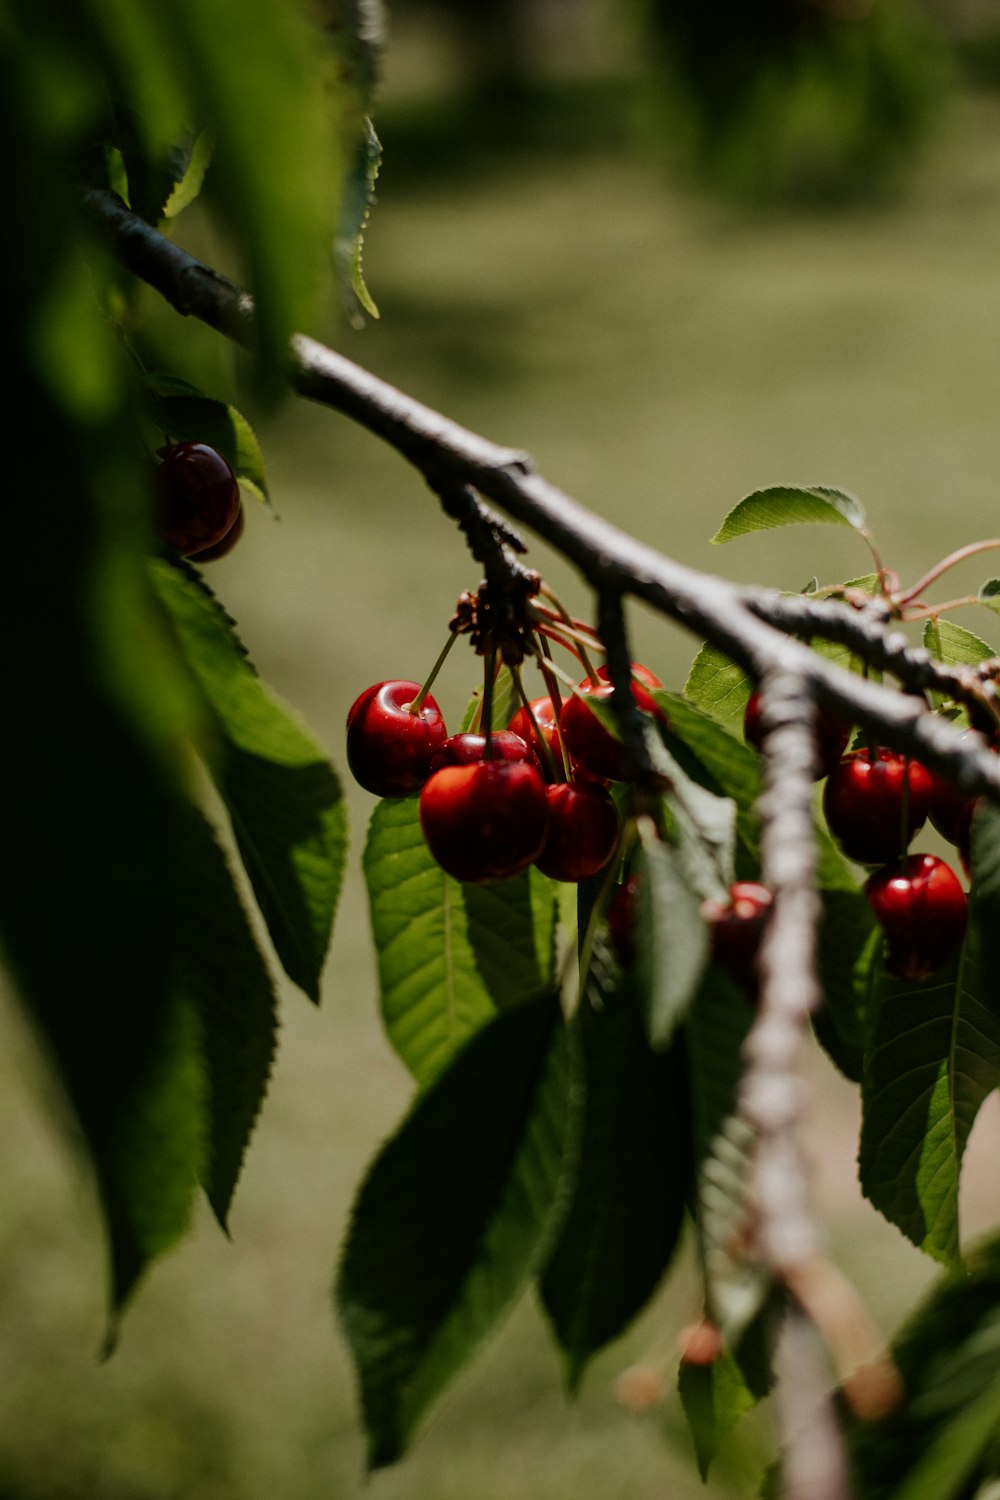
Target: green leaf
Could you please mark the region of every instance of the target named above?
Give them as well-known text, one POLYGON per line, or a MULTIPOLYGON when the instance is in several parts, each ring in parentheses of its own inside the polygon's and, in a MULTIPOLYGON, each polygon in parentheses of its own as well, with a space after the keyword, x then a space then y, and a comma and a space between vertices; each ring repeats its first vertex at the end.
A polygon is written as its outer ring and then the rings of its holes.
POLYGON ((274 989, 223 855, 208 824, 196 814, 192 830, 191 865, 183 932, 181 975, 185 993, 193 1000, 199 1022, 201 1050, 207 1075, 208 1140, 201 1179, 212 1208, 224 1230, 248 1144, 266 1092, 276 1047, 277 1021, 274 989))
POLYGON ((552 984, 556 911, 552 884, 533 869, 509 881, 479 886, 462 884, 445 875, 428 851, 420 828, 418 798, 382 800, 373 811, 363 860, 379 969, 382 1014, 392 1045, 419 1082, 425 1084, 446 1066, 458 1050, 500 1009, 513 1005, 552 984))
POLYGON ((863 892, 834 889, 823 892, 823 908, 818 935, 818 966, 823 1000, 813 1019, 813 1026, 819 1040, 836 1065, 850 1081, 861 1082, 863 1068, 868 993, 872 965, 880 953, 881 941, 870 905, 863 892))
POLYGON ((652 1053, 646 1040, 634 985, 598 943, 579 1016, 585 1086, 585 1106, 578 1181, 570 1212, 544 1273, 541 1289, 544 1306, 566 1357, 569 1389, 576 1390, 591 1356, 624 1331, 648 1301, 670 1263, 681 1232, 690 1178, 689 1114, 684 1056, 679 1046, 664 1054, 652 1053))
POLYGON ((346 180, 338 219, 335 243, 335 264, 342 298, 349 321, 355 328, 363 326, 363 312, 377 319, 380 313, 365 283, 362 260, 364 236, 375 197, 375 186, 381 164, 382 152, 380 143, 370 120, 365 118, 362 137, 355 151, 354 159, 346 180))
POLYGON ((1000 611, 1000 579, 994 578, 982 584, 977 595, 978 601, 994 611, 1000 611))
POLYGON ((711 1464, 722 1442, 743 1416, 756 1405, 757 1399, 747 1385, 735 1359, 729 1352, 713 1363, 704 1366, 682 1361, 677 1387, 692 1436, 700 1475, 703 1482, 707 1482, 711 1464))
POLYGON ((252 427, 236 408, 202 394, 176 377, 160 373, 145 376, 148 413, 151 421, 171 440, 204 442, 215 448, 226 458, 241 483, 264 502, 269 498, 262 452, 252 427))
POLYGON ((341 882, 346 849, 346 817, 339 783, 320 746, 285 706, 269 693, 254 671, 228 617, 195 571, 159 561, 151 564, 153 581, 172 624, 187 665, 202 694, 212 730, 202 746, 211 774, 229 813, 237 845, 277 954, 288 976, 318 1002, 320 976, 330 937, 341 882))
POLYGON ((712 645, 705 643, 694 658, 684 689, 684 696, 711 717, 742 738, 742 727, 746 706, 753 689, 752 681, 745 671, 712 645))
POLYGON ((163 206, 163 217, 170 219, 175 218, 199 196, 214 151, 214 138, 208 130, 199 130, 186 144, 186 160, 182 174, 176 178, 171 192, 163 206))
POLYGON ((708 939, 705 925, 700 916, 700 900, 687 881, 677 853, 660 839, 653 822, 643 817, 637 823, 639 846, 636 852, 636 872, 639 876, 637 907, 636 979, 649 1040, 656 1051, 668 1047, 698 986, 708 958, 708 939))
POLYGON ((862 1092, 863 1119, 859 1159, 862 1190, 875 1206, 916 1245, 945 1263, 957 1263, 960 1251, 958 1208, 962 1156, 977 1113, 986 1096, 1000 1083, 1000 1016, 995 1005, 987 1003, 988 990, 978 957, 975 931, 968 937, 963 954, 931 979, 918 983, 884 978, 876 993, 862 1092))
POLYGON ((751 1257, 737 1252, 748 1223, 752 1133, 736 1114, 738 1088, 742 1072, 742 1050, 754 1016, 749 997, 715 966, 709 969, 689 1013, 686 1023, 695 1143, 697 1223, 700 1255, 705 1278, 707 1314, 723 1331, 729 1344, 736 1343, 761 1309, 770 1288, 767 1270, 751 1257))
MULTIPOLYGON (((505 665, 500 667, 493 684, 492 705, 492 719, 494 731, 505 728, 520 704, 511 670, 505 665)), ((482 696, 482 687, 477 687, 473 692, 462 720, 461 732, 467 732, 477 712, 482 696)))
POLYGON ((821 523, 845 525, 860 531, 866 525, 863 507, 856 498, 841 490, 822 486, 776 486, 754 492, 743 499, 729 513, 711 542, 720 543, 754 532, 800 523, 821 523))
POLYGON ((923 644, 934 656, 947 665, 974 665, 995 655, 994 649, 970 631, 948 620, 931 618, 924 626, 923 644))
POLYGON ((391 1464, 403 1454, 421 1417, 508 1309, 544 1259, 568 1207, 578 1130, 578 1111, 571 1067, 572 1050, 557 996, 546 995, 510 1008, 481 1030, 426 1092, 372 1166, 355 1205, 335 1291, 341 1318, 359 1373, 372 1469, 391 1464))
POLYGON ((938 1282, 897 1340, 893 1352, 904 1386, 904 1401, 879 1422, 851 1422, 848 1432, 857 1487, 867 1500, 897 1500, 901 1494, 912 1500, 960 1500, 978 1491, 978 1483, 998 1473, 997 1427, 1000 1413, 1000 1243, 995 1237, 971 1253, 966 1266, 938 1282))

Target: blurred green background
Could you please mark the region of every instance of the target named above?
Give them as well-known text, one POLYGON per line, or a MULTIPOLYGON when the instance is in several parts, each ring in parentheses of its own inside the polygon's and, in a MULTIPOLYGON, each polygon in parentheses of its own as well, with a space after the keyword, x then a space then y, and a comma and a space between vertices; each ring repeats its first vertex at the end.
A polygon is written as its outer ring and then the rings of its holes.
MULTIPOLYGON (((707 192, 669 167, 658 92, 643 83, 628 6, 557 1, 522 8, 532 45, 504 56, 445 7, 397 6, 378 119, 386 154, 365 259, 381 322, 325 331, 350 356, 485 435, 529 449, 549 478, 646 541, 696 566, 793 588, 865 572, 868 560, 855 536, 839 529, 756 536, 722 552, 707 543, 725 511, 751 488, 778 481, 839 484, 862 497, 888 561, 908 578, 955 545, 995 532, 1000 451, 1000 93, 994 90, 994 39, 971 4, 949 13, 956 54, 919 162, 855 193, 785 193, 707 192)), ((203 1213, 192 1238, 154 1270, 127 1319, 119 1353, 99 1365, 104 1267, 96 1207, 28 1038, 6 996, 0 1018, 0 1277, 7 1322, 0 1354, 0 1500, 283 1500, 370 1495, 376 1500, 619 1500, 683 1500, 702 1493, 675 1395, 639 1418, 617 1404, 614 1382, 635 1361, 673 1369, 676 1334, 699 1310, 689 1257, 639 1328, 594 1364, 578 1405, 562 1398, 558 1362, 529 1298, 446 1402, 405 1463, 364 1485, 359 1417, 345 1351, 328 1303, 337 1251, 365 1164, 405 1110, 412 1088, 381 1034, 359 863, 371 798, 349 786, 354 848, 320 1012, 287 992, 279 1062, 225 1241, 203 1213)), ((261 430, 280 519, 253 513, 241 546, 210 575, 265 678, 307 717, 341 766, 343 721, 354 696, 372 680, 424 675, 442 643, 457 593, 478 581, 461 543, 414 472, 332 412, 287 404, 261 430)), ((810 1057, 809 1127, 816 1196, 834 1250, 891 1331, 933 1269, 861 1201, 854 1180, 857 1120, 853 1093, 820 1057, 810 1057)), ((992 1098, 972 1138, 964 1184, 966 1233, 995 1222, 1000 1201, 993 1166, 1000 1111, 992 1098)), ((639 611, 633 620, 638 653, 672 686, 681 684, 696 643, 639 611)), ((744 1495, 769 1436, 766 1412, 751 1422, 707 1487, 711 1497, 744 1495)), ((229 355, 204 331, 163 318, 162 338, 191 369, 228 366, 229 355)), ((437 696, 455 718, 475 681, 475 663, 456 651, 437 696)), ((565 568, 538 548, 532 558, 581 614, 591 603, 565 568)), ((985 612, 959 617, 987 638, 1000 636, 985 612)), ((960 575, 955 593, 996 571, 981 562, 960 575)), ((208 254, 196 220, 181 232, 208 254)))

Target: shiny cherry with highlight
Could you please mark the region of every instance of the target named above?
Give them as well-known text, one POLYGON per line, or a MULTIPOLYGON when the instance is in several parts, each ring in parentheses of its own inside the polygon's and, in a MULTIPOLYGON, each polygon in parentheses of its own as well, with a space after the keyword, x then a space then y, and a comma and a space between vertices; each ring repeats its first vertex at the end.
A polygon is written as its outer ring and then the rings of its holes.
MULTIPOLYGON (((435 753, 431 765, 431 770, 435 771, 447 766, 474 764, 484 760, 486 752, 486 740, 484 735, 470 732, 464 732, 449 737, 435 753)), ((527 763, 540 770, 534 751, 521 736, 509 730, 492 732, 490 739, 490 759, 527 763)))
POLYGON ((912 836, 926 821, 930 805, 932 785, 928 771, 919 762, 882 748, 873 757, 867 749, 857 750, 845 756, 830 774, 824 788, 823 807, 829 829, 849 857, 863 864, 881 864, 899 857, 912 836))
POLYGON ((556 711, 550 697, 544 696, 531 700, 530 706, 534 719, 534 724, 526 708, 522 706, 510 720, 509 729, 531 745, 539 759, 543 775, 547 781, 552 779, 551 766, 540 741, 547 745, 556 769, 563 767, 563 756, 556 711))
POLYGON ((537 868, 552 879, 567 882, 578 882, 589 878, 605 868, 612 858, 618 843, 620 820, 614 801, 606 789, 594 781, 554 783, 546 788, 549 816, 549 833, 543 850, 535 861, 537 868))
POLYGON ((433 757, 447 740, 447 730, 438 705, 430 695, 425 696, 418 713, 410 708, 421 691, 419 683, 403 680, 390 680, 375 684, 364 691, 354 702, 347 717, 347 756, 349 768, 357 781, 367 790, 380 797, 402 797, 417 791, 430 776, 433 757))
MULTIPOLYGON (((609 701, 613 691, 608 666, 603 666, 597 670, 597 683, 587 679, 580 683, 578 693, 567 698, 563 705, 560 721, 564 741, 574 761, 593 776, 613 780, 627 780, 628 768, 624 746, 603 725, 586 703, 587 697, 609 701)), ((665 717, 649 691, 662 688, 662 683, 649 669, 638 663, 633 663, 631 689, 634 700, 642 711, 664 723, 665 717)))
POLYGON ((766 886, 755 882, 737 882, 730 887, 728 903, 708 899, 701 904, 701 915, 709 926, 712 956, 733 978, 748 988, 757 988, 756 961, 773 894, 766 886))
POLYGON ((548 835, 549 817, 545 785, 539 772, 527 762, 492 759, 465 765, 446 766, 434 772, 421 791, 419 814, 424 837, 432 856, 448 874, 461 881, 475 883, 504 880, 519 873, 533 863, 541 853, 548 835))
POLYGON ((967 927, 967 898, 957 876, 947 863, 931 854, 913 854, 898 860, 873 874, 866 883, 865 892, 876 917, 885 934, 887 947, 886 967, 890 973, 908 980, 922 980, 947 963, 961 945, 967 927))
POLYGON ((159 530, 164 542, 186 556, 216 548, 236 522, 241 508, 239 487, 234 471, 224 456, 208 444, 197 442, 181 442, 161 450, 161 461, 156 472, 159 530))

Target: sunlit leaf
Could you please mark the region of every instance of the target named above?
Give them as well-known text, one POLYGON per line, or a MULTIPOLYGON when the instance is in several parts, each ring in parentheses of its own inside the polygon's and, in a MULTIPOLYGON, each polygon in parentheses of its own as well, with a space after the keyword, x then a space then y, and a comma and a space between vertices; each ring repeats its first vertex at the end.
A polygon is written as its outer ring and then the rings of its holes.
POLYGON ((979 602, 996 611, 1000 611, 1000 579, 993 578, 981 585, 977 597, 979 602))
POLYGON ((391 1464, 403 1454, 421 1417, 502 1317, 544 1259, 568 1209, 577 1147, 579 1111, 571 1064, 572 1051, 557 996, 544 996, 504 1011, 479 1032, 427 1090, 372 1165, 355 1204, 337 1283, 337 1303, 360 1378, 371 1469, 391 1464))
POLYGON ((972 632, 949 620, 932 618, 927 621, 924 628, 923 643, 932 654, 947 665, 974 665, 995 655, 994 649, 972 632))
POLYGON ((712 541, 718 544, 753 532, 801 523, 821 523, 843 525, 859 530, 865 526, 865 516, 860 502, 854 497, 838 489, 819 486, 796 487, 790 486, 775 486, 752 493, 739 502, 729 513, 712 541))
POLYGON ((684 695, 698 707, 736 734, 742 736, 742 727, 746 704, 753 689, 753 682, 746 673, 715 647, 707 643, 701 647, 692 664, 684 689, 684 695))
POLYGON ((533 869, 508 881, 482 885, 463 885, 445 874, 430 855, 420 827, 417 798, 383 800, 373 811, 363 860, 379 969, 382 1015, 391 1042, 417 1080, 425 1085, 496 1012, 546 988, 553 981, 555 906, 552 883, 533 869))

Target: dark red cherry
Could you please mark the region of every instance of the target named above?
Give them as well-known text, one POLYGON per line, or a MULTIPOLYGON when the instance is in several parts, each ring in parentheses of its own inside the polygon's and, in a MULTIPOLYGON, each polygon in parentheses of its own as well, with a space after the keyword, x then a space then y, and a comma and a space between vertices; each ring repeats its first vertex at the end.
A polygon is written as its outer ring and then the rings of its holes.
POLYGON ((472 765, 447 766, 435 772, 423 787, 420 799, 420 820, 426 843, 435 860, 448 874, 461 881, 475 883, 508 879, 527 868, 540 855, 548 833, 549 816, 544 783, 539 772, 524 761, 484 760, 472 765))
POLYGON ((879 749, 874 760, 866 749, 852 752, 843 758, 829 775, 823 794, 823 808, 829 828, 849 857, 861 863, 880 864, 898 857, 912 836, 925 822, 931 801, 931 781, 925 766, 887 749, 879 749))
POLYGON ((447 738, 447 730, 437 703, 429 694, 425 698, 418 714, 409 709, 420 692, 420 685, 413 681, 391 680, 370 686, 354 702, 347 717, 347 756, 349 768, 357 781, 368 790, 381 797, 402 797, 418 790, 430 775, 433 756, 447 738))
POLYGON ((552 879, 569 882, 578 882, 589 878, 607 865, 613 856, 618 843, 620 822, 615 803, 606 789, 594 782, 550 784, 546 789, 549 813, 549 832, 544 848, 535 862, 539 870, 552 879))
POLYGON ((190 555, 199 565, 205 562, 218 560, 226 556, 232 551, 243 535, 245 528, 245 512, 241 504, 233 524, 220 540, 213 545, 190 555))
MULTIPOLYGON (((828 775, 838 763, 845 751, 850 738, 851 726, 822 704, 818 704, 816 714, 817 771, 815 779, 819 780, 828 775)), ((763 740, 763 732, 761 720, 760 694, 755 690, 747 702, 744 718, 744 736, 748 743, 760 750, 763 740)))
POLYGON ((612 945, 621 963, 627 967, 631 964, 635 956, 635 928, 637 895, 639 884, 639 875, 632 875, 615 889, 609 904, 607 916, 609 935, 612 945))
POLYGON ((755 882, 737 882, 730 887, 728 903, 709 899, 702 903, 701 912, 709 927, 712 957, 746 988, 755 989, 757 984, 756 961, 772 897, 769 888, 755 882))
POLYGON ((948 864, 931 854, 914 854, 903 857, 873 874, 866 883, 865 892, 877 919, 884 931, 887 945, 886 967, 890 973, 908 980, 922 980, 949 961, 962 943, 967 923, 967 898, 958 878, 948 864))
MULTIPOLYGON (((448 738, 435 753, 431 765, 431 770, 435 771, 449 765, 466 765, 478 763, 484 759, 486 743, 485 736, 469 732, 464 732, 448 738)), ((491 759, 519 762, 524 761, 540 770, 534 751, 529 746, 521 736, 509 730, 494 732, 491 736, 491 759)))
MULTIPOLYGON (((560 724, 566 745, 574 761, 593 776, 613 780, 627 779, 628 769, 624 746, 604 726, 588 706, 586 700, 588 696, 604 700, 609 700, 613 692, 607 665, 597 670, 598 683, 594 683, 588 678, 579 684, 579 693, 568 697, 563 705, 560 724)), ((662 688, 662 684, 648 668, 633 662, 631 688, 634 699, 641 710, 664 723, 666 719, 648 690, 662 688)))
POLYGON ((552 780, 552 768, 540 742, 541 736, 547 746, 553 762, 558 771, 564 765, 556 713, 551 698, 544 696, 532 700, 530 705, 540 735, 536 731, 526 708, 522 706, 511 719, 509 729, 530 744, 535 752, 546 780, 552 780))
POLYGON ((240 508, 239 486, 233 470, 224 456, 208 444, 197 442, 181 442, 162 450, 156 477, 160 533, 167 544, 186 556, 212 548, 223 539, 236 521, 240 508))

